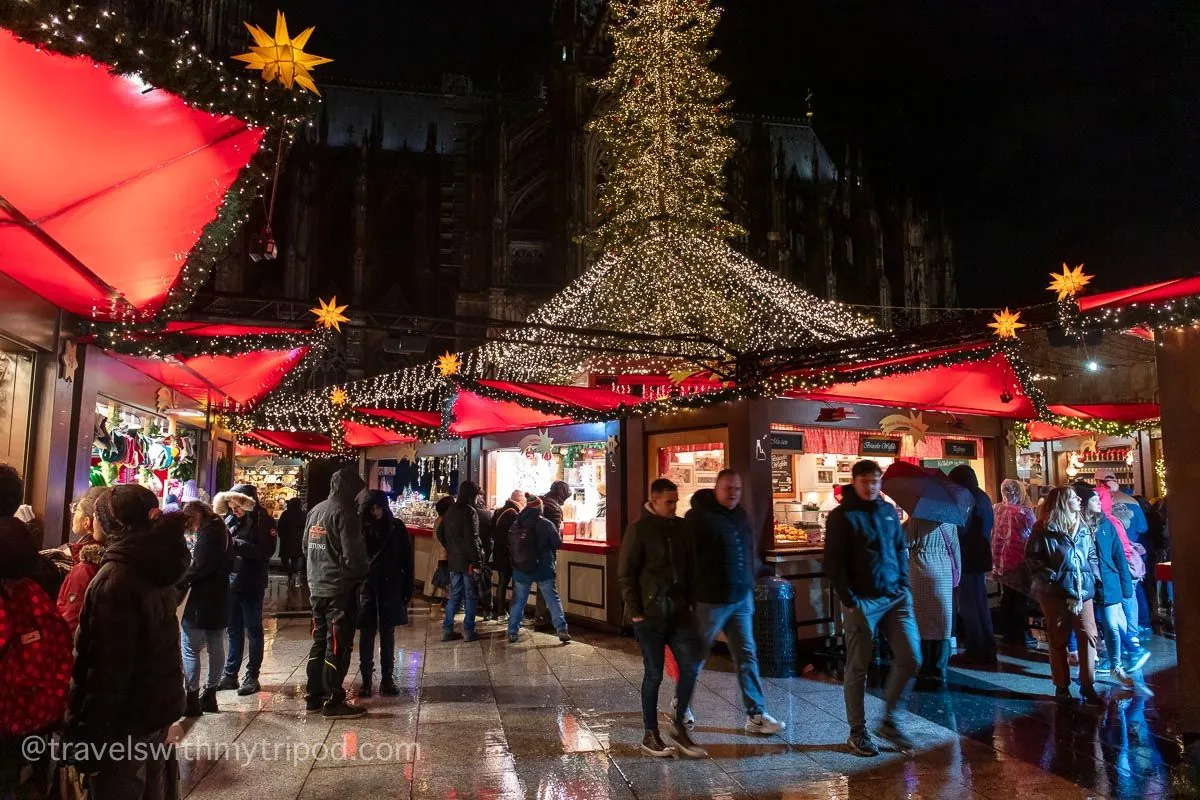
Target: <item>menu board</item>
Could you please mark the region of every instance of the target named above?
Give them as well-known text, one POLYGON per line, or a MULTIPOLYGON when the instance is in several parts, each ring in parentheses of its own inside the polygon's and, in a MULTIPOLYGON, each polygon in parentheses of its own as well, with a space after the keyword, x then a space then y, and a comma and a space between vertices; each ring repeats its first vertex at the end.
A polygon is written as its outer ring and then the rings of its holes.
POLYGON ((772 492, 776 495, 786 495, 790 497, 794 495, 794 462, 791 452, 773 452, 771 454, 771 470, 772 492))
POLYGON ((977 453, 976 442, 972 440, 952 440, 948 439, 943 441, 943 452, 945 457, 950 458, 977 459, 977 453))
POLYGON ((895 457, 900 455, 900 439, 888 437, 862 436, 860 440, 860 455, 869 456, 873 455, 895 457))

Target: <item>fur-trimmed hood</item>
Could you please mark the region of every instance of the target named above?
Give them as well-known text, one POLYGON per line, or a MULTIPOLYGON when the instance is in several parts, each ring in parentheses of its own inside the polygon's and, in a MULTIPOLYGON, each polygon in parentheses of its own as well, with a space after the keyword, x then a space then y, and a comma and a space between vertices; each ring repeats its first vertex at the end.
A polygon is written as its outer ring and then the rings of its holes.
POLYGON ((257 505, 256 500, 249 495, 234 491, 219 492, 214 498, 213 507, 216 514, 225 515, 232 513, 235 506, 240 508, 245 512, 252 511, 257 505))

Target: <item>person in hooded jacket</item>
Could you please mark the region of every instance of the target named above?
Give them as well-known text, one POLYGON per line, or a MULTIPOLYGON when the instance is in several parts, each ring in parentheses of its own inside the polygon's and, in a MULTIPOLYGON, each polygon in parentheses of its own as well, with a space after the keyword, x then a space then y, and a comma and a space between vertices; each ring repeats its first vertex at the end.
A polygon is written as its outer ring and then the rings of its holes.
MULTIPOLYGON (((1106 646, 1108 663, 1104 671, 1110 672, 1121 685, 1131 688, 1135 683, 1125 670, 1121 646, 1128 641, 1128 629, 1122 604, 1124 599, 1133 597, 1133 584, 1122 544, 1111 521, 1105 515, 1099 490, 1108 491, 1102 487, 1093 487, 1084 482, 1076 482, 1072 487, 1081 500, 1081 516, 1084 524, 1093 537, 1098 559, 1098 568, 1093 605, 1099 612, 1100 629, 1106 646)), ((1102 674, 1099 662, 1095 673, 1102 674)))
POLYGON ((359 697, 370 697, 373 690, 374 656, 376 633, 379 639, 381 678, 379 686, 381 695, 399 695, 395 677, 395 626, 408 624, 408 605, 414 593, 413 548, 406 526, 392 514, 386 493, 371 490, 362 502, 362 518, 366 552, 369 562, 369 574, 361 589, 358 626, 360 631, 360 669, 362 680, 359 697))
POLYGON ((557 589, 556 574, 556 556, 562 542, 559 531, 551 521, 542 516, 543 499, 532 495, 509 531, 509 553, 512 560, 514 585, 513 600, 509 613, 507 632, 509 643, 516 643, 533 583, 538 583, 539 596, 545 594, 549 613, 561 642, 565 644, 571 641, 563 608, 557 589))
POLYGON ((737 471, 726 469, 717 474, 715 490, 703 489, 693 495, 685 519, 697 553, 695 620, 702 644, 702 664, 711 651, 718 634, 723 632, 736 667, 740 691, 747 716, 744 728, 749 733, 771 735, 782 731, 787 725, 768 714, 758 665, 756 644, 753 632, 754 592, 758 571, 755 534, 745 511, 739 504, 744 484, 737 471))
POLYGON ((75 642, 75 657, 66 722, 66 751, 87 777, 90 800, 154 799, 174 797, 179 774, 173 755, 146 750, 145 745, 160 745, 184 709, 185 700, 176 611, 178 597, 176 587, 188 569, 190 558, 184 536, 184 520, 181 514, 161 514, 156 495, 139 485, 122 485, 105 491, 96 502, 96 519, 108 543, 102 564, 86 594, 75 642), (144 745, 125 758, 95 760, 98 746, 120 742, 144 745))
POLYGON ((525 494, 519 490, 514 490, 503 506, 495 511, 492 518, 493 540, 491 563, 498 577, 492 619, 507 618, 508 600, 508 589, 512 581, 512 567, 508 547, 508 534, 525 504, 525 494))
POLYGON ((104 551, 103 535, 95 524, 94 518, 96 501, 106 491, 105 487, 92 487, 73 505, 72 530, 79 538, 69 544, 75 563, 62 584, 57 599, 58 612, 68 624, 73 632, 77 629, 85 592, 100 567, 104 551))
POLYGON ((329 497, 312 508, 306 520, 306 541, 307 569, 313 621, 313 642, 307 663, 306 708, 310 711, 321 710, 326 717, 347 719, 366 715, 366 709, 347 702, 343 685, 351 663, 354 636, 359 614, 359 592, 370 571, 357 498, 365 487, 365 482, 353 468, 346 467, 332 475, 329 497))
POLYGON ((185 716, 196 717, 205 712, 218 713, 217 694, 225 661, 226 626, 230 615, 229 577, 234 561, 234 543, 224 523, 207 504, 197 500, 187 503, 183 510, 188 529, 196 534, 191 563, 179 586, 180 591, 188 593, 181 621, 182 635, 181 645, 185 676, 186 700, 185 716), (200 655, 206 648, 208 652, 207 680, 201 696, 200 687, 200 655))
POLYGON ((1049 494, 1039 512, 1039 519, 1029 539, 1026 550, 1026 562, 1032 574, 1034 594, 1044 613, 1053 682, 1056 688, 1056 701, 1071 702, 1071 677, 1067 654, 1069 634, 1074 631, 1079 645, 1079 681, 1083 698, 1094 705, 1102 703, 1094 688, 1097 631, 1092 603, 1099 564, 1095 541, 1081 519, 1081 499, 1071 487, 1056 487, 1049 494))
POLYGON ((1028 504, 1024 486, 1019 480, 1007 479, 1001 483, 1002 502, 993 505, 994 525, 992 544, 992 554, 995 577, 1001 585, 1000 617, 1006 642, 1012 646, 1022 646, 1031 650, 1036 648, 1038 642, 1029 632, 1027 604, 1026 598, 1030 589, 1027 572, 1024 568, 1024 551, 1036 518, 1028 504))
POLYGON ((248 484, 238 484, 231 491, 218 493, 214 500, 214 512, 222 516, 233 539, 235 562, 228 581, 232 595, 228 631, 228 645, 224 673, 218 686, 219 690, 237 689, 239 696, 253 695, 260 691, 259 677, 264 650, 264 636, 262 614, 268 575, 269 560, 275 551, 277 538, 273 520, 266 511, 258 507, 256 487, 248 484), (244 678, 239 686, 237 679, 246 641, 249 643, 244 678))
POLYGON ((475 505, 479 490, 473 481, 464 481, 460 486, 455 504, 446 513, 438 532, 441 542, 445 547, 451 582, 450 594, 444 611, 442 642, 462 638, 468 642, 476 640, 475 620, 479 596, 474 578, 484 559, 484 550, 480 535, 481 520, 475 505), (454 632, 454 619, 460 604, 464 609, 463 635, 454 632))
POLYGON ((278 521, 280 559, 287 574, 288 586, 298 588, 303 564, 303 543, 306 515, 303 509, 303 501, 298 497, 287 500, 285 508, 278 521))
MULTIPOLYGON (((560 480, 552 483, 549 491, 541 498, 543 502, 542 516, 554 524, 561 539, 564 529, 565 517, 564 506, 573 494, 569 484, 560 480)), ((552 624, 551 616, 548 611, 546 599, 540 591, 535 600, 535 607, 534 630, 545 629, 552 624)))
POLYGON ((846 647, 844 698, 850 732, 847 744, 854 754, 865 757, 877 756, 880 751, 866 728, 865 689, 876 629, 883 627, 894 656, 884 691, 885 715, 875 732, 902 750, 909 751, 913 745, 900 728, 895 714, 908 682, 923 665, 909 575, 909 547, 895 508, 881 497, 882 470, 876 461, 864 460, 853 465, 851 489, 844 490, 842 502, 827 518, 824 552, 826 574, 843 607, 846 647))
POLYGON ((958 528, 962 561, 962 572, 958 590, 960 629, 960 642, 966 652, 951 658, 951 663, 964 666, 994 666, 998 664, 995 639, 985 578, 993 569, 991 544, 994 516, 992 501, 979 487, 977 475, 968 464, 960 464, 952 469, 949 478, 970 492, 974 503, 965 525, 958 528))

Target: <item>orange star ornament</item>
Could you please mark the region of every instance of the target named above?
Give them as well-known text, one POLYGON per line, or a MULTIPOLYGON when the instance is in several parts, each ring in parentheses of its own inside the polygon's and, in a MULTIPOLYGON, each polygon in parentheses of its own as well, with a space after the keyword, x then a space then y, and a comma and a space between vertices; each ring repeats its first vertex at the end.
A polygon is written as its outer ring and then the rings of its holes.
POLYGON ((303 52, 304 48, 315 29, 311 26, 294 38, 289 37, 285 15, 282 11, 277 11, 275 33, 273 37, 260 27, 244 22, 255 42, 249 53, 233 56, 236 60, 246 62, 246 69, 261 70, 263 79, 267 83, 277 80, 290 90, 294 83, 315 94, 321 94, 312 79, 312 69, 323 64, 331 63, 332 59, 303 52))

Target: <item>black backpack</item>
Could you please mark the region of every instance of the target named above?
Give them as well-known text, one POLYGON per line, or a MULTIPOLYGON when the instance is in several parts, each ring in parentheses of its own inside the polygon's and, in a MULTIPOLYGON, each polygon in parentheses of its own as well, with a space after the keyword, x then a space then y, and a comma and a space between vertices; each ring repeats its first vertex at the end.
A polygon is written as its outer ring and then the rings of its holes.
POLYGON ((527 525, 519 521, 511 526, 508 533, 508 540, 510 561, 514 569, 527 573, 532 573, 538 566, 538 555, 535 540, 535 525, 539 518, 534 517, 527 525))

